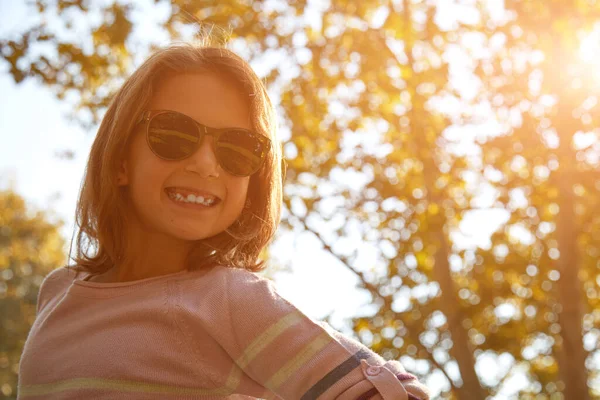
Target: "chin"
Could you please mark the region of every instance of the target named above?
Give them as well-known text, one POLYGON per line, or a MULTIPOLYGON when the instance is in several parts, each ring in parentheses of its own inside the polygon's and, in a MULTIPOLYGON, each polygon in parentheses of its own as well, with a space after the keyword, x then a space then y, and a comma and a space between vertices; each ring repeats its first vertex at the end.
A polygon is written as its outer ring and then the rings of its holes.
POLYGON ((169 232, 170 235, 179 239, 187 241, 198 241, 210 238, 211 237, 215 236, 220 232, 208 232, 204 230, 195 230, 191 229, 189 230, 181 230, 174 232, 169 232))
POLYGON ((209 235, 200 233, 182 233, 180 232, 177 234, 170 235, 180 240, 191 242, 193 242, 203 240, 213 235, 209 235))

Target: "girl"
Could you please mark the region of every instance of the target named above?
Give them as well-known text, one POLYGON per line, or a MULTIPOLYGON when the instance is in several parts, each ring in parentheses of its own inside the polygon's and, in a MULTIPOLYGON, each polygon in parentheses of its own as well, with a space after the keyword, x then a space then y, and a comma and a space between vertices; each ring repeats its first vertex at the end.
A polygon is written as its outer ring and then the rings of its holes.
POLYGON ((19 373, 19 399, 340 399, 429 399, 427 390, 396 361, 388 361, 327 325, 309 318, 278 294, 272 282, 255 274, 265 267, 258 256, 272 238, 279 221, 282 190, 281 150, 276 138, 275 113, 262 83, 245 61, 225 48, 205 42, 201 45, 175 45, 156 52, 126 81, 111 102, 93 144, 77 208, 78 234, 76 264, 54 270, 45 278, 38 296, 37 316, 24 347, 19 373))

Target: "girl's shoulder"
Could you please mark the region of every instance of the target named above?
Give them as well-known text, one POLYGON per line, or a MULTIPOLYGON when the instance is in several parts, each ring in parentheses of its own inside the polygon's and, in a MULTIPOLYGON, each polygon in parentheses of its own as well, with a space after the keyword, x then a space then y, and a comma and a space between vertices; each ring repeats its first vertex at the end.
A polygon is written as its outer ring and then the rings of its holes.
MULTIPOLYGON (((63 266, 49 272, 43 280, 40 286, 37 303, 37 309, 38 313, 44 308, 49 301, 56 297, 56 295, 65 291, 66 289, 72 282, 77 275, 75 269, 71 266, 63 266)), ((79 275, 81 275, 86 273, 80 270, 79 275)))
POLYGON ((203 294, 202 297, 206 299, 213 297, 223 300, 224 294, 228 301, 236 302, 241 301, 241 302, 248 301, 251 297, 256 296, 261 297, 265 295, 270 297, 275 290, 275 286, 272 280, 262 276, 260 274, 245 269, 220 265, 216 265, 204 270, 192 271, 191 275, 178 277, 179 282, 191 293, 198 293, 199 288, 203 294))
MULTIPOLYGON (((60 279, 61 277, 65 277, 69 274, 73 274, 74 277, 75 271, 76 266, 68 265, 66 266, 62 266, 52 270, 46 275, 45 279, 51 280, 60 279)), ((81 269, 80 273, 84 273, 81 269)))
POLYGON ((241 268, 234 267, 217 264, 205 269, 193 270, 191 271, 199 278, 201 277, 209 280, 214 284, 218 284, 218 282, 226 283, 232 281, 240 281, 238 282, 260 280, 267 279, 254 272, 241 268))
POLYGON ((77 275, 82 276, 89 274, 81 270, 77 271, 73 266, 62 266, 51 271, 47 274, 43 280, 41 287, 48 286, 52 286, 65 284, 68 282, 70 283, 77 275))
POLYGON ((218 265, 210 271, 212 282, 216 284, 221 284, 227 286, 236 286, 238 287, 260 285, 272 285, 274 284, 272 280, 261 275, 261 274, 241 268, 218 265))

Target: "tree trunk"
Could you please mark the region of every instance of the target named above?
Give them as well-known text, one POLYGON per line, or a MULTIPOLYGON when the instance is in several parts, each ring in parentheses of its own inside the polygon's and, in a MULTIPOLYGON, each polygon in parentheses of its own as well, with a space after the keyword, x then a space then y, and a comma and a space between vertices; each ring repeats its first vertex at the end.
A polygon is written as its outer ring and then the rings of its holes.
MULTIPOLYGON (((456 287, 452 278, 448 259, 449 253, 448 237, 442 228, 429 237, 436 245, 435 259, 433 273, 440 286, 440 309, 446 317, 453 344, 449 351, 450 355, 457 363, 463 385, 458 386, 454 381, 450 383, 459 400, 482 400, 486 398, 486 392, 482 387, 475 370, 475 360, 473 354, 473 346, 463 325, 464 315, 460 310, 456 287)), ((445 223, 442 203, 442 199, 437 193, 435 187, 435 177, 438 171, 433 155, 435 144, 428 142, 426 132, 415 130, 415 124, 411 124, 411 134, 417 144, 415 148, 423 165, 423 172, 427 203, 440 205, 440 211, 437 215, 441 222, 436 226, 445 227, 445 223)), ((412 54, 412 44, 410 40, 412 31, 411 6, 409 0, 403 0, 403 9, 406 33, 405 34, 405 53, 408 59, 410 67, 414 70, 414 60, 412 54)), ((413 104, 417 95, 416 88, 408 85, 413 103, 409 112, 410 121, 418 121, 417 112, 425 114, 429 111, 422 109, 417 110, 418 104, 413 104)))
POLYGON ((463 383, 462 386, 456 388, 457 398, 461 400, 473 399, 482 400, 486 398, 486 394, 481 385, 475 370, 474 350, 466 331, 463 327, 462 323, 464 316, 460 311, 458 306, 459 302, 456 292, 455 285, 450 273, 450 268, 448 260, 448 245, 443 231, 436 234, 439 247, 435 257, 434 273, 439 284, 441 291, 440 308, 448 320, 448 324, 453 343, 450 354, 456 361, 458 365, 463 383))
MULTIPOLYGON (((463 325, 464 315, 460 310, 456 287, 450 271, 449 258, 449 246, 447 237, 443 228, 436 232, 432 232, 431 239, 436 245, 435 261, 433 269, 434 275, 440 286, 441 293, 440 308, 446 317, 453 344, 450 350, 450 354, 457 362, 462 381, 462 386, 455 386, 455 391, 458 399, 465 399, 482 400, 486 398, 486 392, 481 386, 480 382, 475 370, 474 348, 463 325)), ((429 204, 436 204, 440 206, 439 218, 443 221, 443 200, 436 194, 434 184, 434 174, 438 170, 432 157, 427 157, 423 162, 424 167, 423 172, 427 199, 429 204)), ((420 137, 426 136, 421 132, 413 132, 420 137)), ((426 144, 422 143, 418 148, 425 149, 426 144)), ((444 228, 445 222, 438 225, 444 228)))
POLYGON ((557 130, 561 138, 559 150, 559 167, 557 171, 557 179, 559 187, 559 193, 558 197, 559 211, 556 222, 558 249, 560 254, 556 264, 560 273, 560 277, 557 283, 557 296, 560 307, 558 311, 558 322, 560 326, 560 333, 561 343, 558 343, 558 363, 559 375, 565 386, 563 394, 566 399, 575 399, 586 400, 590 399, 587 383, 587 370, 585 364, 587 355, 583 346, 582 333, 583 309, 582 283, 579 278, 579 272, 580 268, 577 245, 578 230, 574 208, 575 199, 573 190, 574 178, 578 175, 574 164, 575 156, 567 139, 571 137, 568 123, 571 117, 567 111, 571 109, 563 106, 557 117, 557 130))

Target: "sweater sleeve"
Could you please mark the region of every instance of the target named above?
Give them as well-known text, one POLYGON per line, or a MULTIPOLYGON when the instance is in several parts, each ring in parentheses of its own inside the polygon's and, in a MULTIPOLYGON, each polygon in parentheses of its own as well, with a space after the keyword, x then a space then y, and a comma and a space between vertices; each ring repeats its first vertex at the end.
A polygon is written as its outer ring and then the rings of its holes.
POLYGON ((283 399, 293 399, 388 400, 429 400, 428 390, 397 361, 386 361, 380 356, 359 342, 336 331, 324 322, 317 322, 304 314, 279 294, 272 282, 253 273, 239 269, 231 269, 224 275, 231 339, 222 344, 234 361, 248 376, 283 399))

